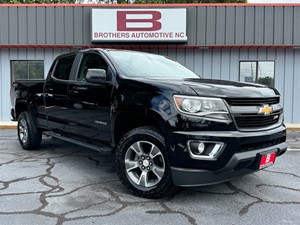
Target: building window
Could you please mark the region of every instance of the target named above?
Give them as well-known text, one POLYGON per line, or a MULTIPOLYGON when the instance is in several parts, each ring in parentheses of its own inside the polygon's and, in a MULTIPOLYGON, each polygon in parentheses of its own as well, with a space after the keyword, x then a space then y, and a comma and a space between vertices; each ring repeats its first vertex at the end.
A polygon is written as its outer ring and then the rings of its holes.
POLYGON ((274 87, 275 69, 275 62, 273 61, 241 61, 240 64, 240 78, 239 76, 240 81, 245 82, 253 83, 257 83, 269 86, 274 87))
POLYGON ((40 60, 12 60, 11 63, 11 77, 12 82, 19 79, 44 79, 44 61, 40 60))

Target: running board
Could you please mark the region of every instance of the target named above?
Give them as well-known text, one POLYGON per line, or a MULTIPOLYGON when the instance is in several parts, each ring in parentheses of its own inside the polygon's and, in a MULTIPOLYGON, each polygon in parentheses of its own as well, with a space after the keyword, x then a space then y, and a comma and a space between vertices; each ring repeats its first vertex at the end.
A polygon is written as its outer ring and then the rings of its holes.
POLYGON ((87 143, 77 140, 72 139, 53 132, 51 131, 46 131, 42 133, 44 134, 64 141, 78 145, 84 147, 94 150, 100 153, 105 155, 112 154, 112 148, 105 146, 99 146, 87 143))

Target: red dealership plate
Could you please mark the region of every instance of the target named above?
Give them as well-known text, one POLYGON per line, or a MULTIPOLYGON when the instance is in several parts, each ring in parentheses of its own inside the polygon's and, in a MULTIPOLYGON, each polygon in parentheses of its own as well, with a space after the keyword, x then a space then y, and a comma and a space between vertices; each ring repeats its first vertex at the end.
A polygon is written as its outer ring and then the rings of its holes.
POLYGON ((276 156, 276 152, 274 152, 270 153, 261 155, 261 157, 259 165, 259 169, 262 169, 272 165, 275 163, 276 156))

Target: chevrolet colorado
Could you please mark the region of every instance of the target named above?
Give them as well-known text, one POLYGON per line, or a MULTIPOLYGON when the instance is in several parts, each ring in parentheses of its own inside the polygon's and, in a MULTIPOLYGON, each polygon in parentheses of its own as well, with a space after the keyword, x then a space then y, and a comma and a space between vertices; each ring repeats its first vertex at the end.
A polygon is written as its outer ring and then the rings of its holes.
POLYGON ((23 149, 30 150, 39 148, 43 133, 70 142, 105 153, 115 154, 115 159, 118 176, 124 185, 136 195, 148 198, 159 198, 173 191, 175 186, 197 186, 223 182, 238 176, 254 172, 274 164, 276 158, 286 151, 286 131, 283 121, 283 107, 280 95, 276 89, 256 84, 217 80, 203 79, 178 63, 163 56, 133 51, 106 49, 90 49, 62 55, 55 59, 45 80, 21 80, 14 82, 11 89, 12 115, 13 120, 18 120, 17 130, 19 141, 23 149))

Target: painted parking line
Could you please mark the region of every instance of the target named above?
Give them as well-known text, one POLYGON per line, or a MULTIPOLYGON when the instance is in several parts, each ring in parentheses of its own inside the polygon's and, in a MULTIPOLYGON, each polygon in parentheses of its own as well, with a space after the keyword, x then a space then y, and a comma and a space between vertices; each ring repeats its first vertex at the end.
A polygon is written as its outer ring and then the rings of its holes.
POLYGON ((286 150, 291 151, 300 151, 300 149, 289 148, 286 150))

